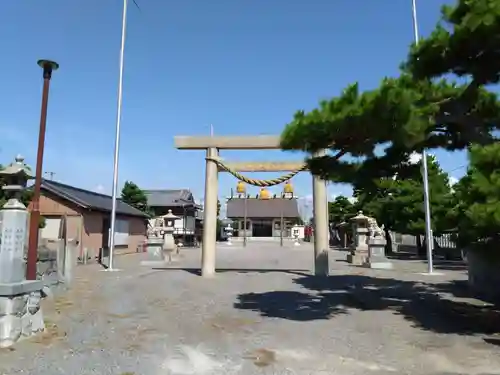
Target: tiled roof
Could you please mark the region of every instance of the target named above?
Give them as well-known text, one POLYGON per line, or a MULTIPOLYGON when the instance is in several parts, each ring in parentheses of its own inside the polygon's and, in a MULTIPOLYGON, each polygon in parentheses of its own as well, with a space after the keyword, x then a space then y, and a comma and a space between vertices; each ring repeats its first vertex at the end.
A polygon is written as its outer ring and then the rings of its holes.
POLYGON ((148 202, 148 206, 153 207, 170 207, 185 206, 196 205, 192 194, 190 190, 186 189, 175 189, 173 190, 145 190, 144 192, 147 198, 148 202))
MULTIPOLYGON (((248 198, 246 204, 247 218, 275 218, 283 216, 285 218, 299 218, 300 216, 296 199, 273 198, 269 199, 264 199, 248 198)), ((245 216, 245 199, 241 198, 237 198, 231 199, 227 202, 227 211, 226 216, 229 218, 241 218, 245 216)))
MULTIPOLYGON (((42 191, 45 190, 59 197, 72 202, 77 205, 83 208, 107 212, 111 212, 112 208, 112 197, 108 195, 98 193, 78 188, 50 180, 43 179, 41 187, 42 191)), ((116 213, 122 215, 143 217, 147 217, 148 215, 141 211, 125 203, 118 199, 117 202, 116 213)))

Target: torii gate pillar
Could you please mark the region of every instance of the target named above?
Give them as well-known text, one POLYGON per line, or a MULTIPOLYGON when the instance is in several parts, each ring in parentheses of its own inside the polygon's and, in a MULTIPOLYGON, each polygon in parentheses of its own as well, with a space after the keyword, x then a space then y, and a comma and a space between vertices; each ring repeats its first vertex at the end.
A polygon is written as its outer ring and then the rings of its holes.
MULTIPOLYGON (((217 203, 218 191, 218 164, 211 158, 217 158, 219 149, 260 150, 280 149, 280 136, 260 136, 194 136, 178 136, 173 139, 177 149, 206 150, 205 200, 204 215, 204 224, 202 248, 202 264, 201 271, 203 277, 210 277, 215 274, 216 246, 217 203)), ((328 210, 326 182, 313 175, 313 198, 315 231, 314 240, 314 276, 325 276, 329 275, 328 242, 328 210)), ((269 171, 287 170, 289 166, 279 166, 277 162, 269 171)), ((325 154, 320 152, 318 156, 325 154)))
MULTIPOLYGON (((328 206, 326 182, 317 176, 313 176, 313 205, 314 227, 314 270, 315 276, 329 276, 329 259, 328 254, 329 249, 328 228, 328 206)), ((326 152, 316 153, 316 156, 323 156, 326 152)))
POLYGON ((216 254, 217 213, 218 197, 218 168, 216 162, 210 159, 219 157, 217 148, 211 147, 206 150, 205 190, 203 234, 202 243, 202 262, 201 273, 203 277, 209 277, 214 276, 215 272, 216 254))

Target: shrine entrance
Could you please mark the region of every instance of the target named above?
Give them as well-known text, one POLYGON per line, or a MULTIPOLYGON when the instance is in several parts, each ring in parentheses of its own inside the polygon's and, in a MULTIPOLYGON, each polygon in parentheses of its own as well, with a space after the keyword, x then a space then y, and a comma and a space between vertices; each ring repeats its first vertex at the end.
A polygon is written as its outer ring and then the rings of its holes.
POLYGON ((253 220, 252 223, 252 237, 273 237, 273 221, 271 220, 253 220))
MULTIPOLYGON (((205 277, 209 277, 215 275, 216 261, 216 237, 218 190, 218 172, 228 172, 239 180, 251 185, 262 187, 276 186, 289 180, 297 174, 308 169, 303 162, 243 162, 235 163, 225 162, 219 155, 220 150, 273 150, 280 149, 280 136, 175 136, 174 141, 175 147, 180 150, 206 150, 206 157, 204 223, 202 246, 201 274, 205 277), (239 172, 290 172, 280 178, 268 180, 250 179, 239 172)), ((328 235, 328 210, 326 182, 318 177, 313 175, 313 207, 315 236, 314 237, 314 274, 318 276, 325 276, 329 274, 329 267, 328 252, 329 248, 328 235)), ((263 233, 264 227, 258 229, 263 233)), ((271 237, 273 230, 270 226, 271 237)))

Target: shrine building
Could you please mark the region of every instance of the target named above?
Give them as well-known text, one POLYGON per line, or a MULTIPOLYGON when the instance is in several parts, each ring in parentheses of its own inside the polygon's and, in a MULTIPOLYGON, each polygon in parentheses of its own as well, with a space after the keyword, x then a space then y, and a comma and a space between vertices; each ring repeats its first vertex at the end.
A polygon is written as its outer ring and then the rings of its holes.
POLYGON ((282 194, 272 196, 268 189, 262 188, 259 194, 252 196, 247 193, 243 182, 239 182, 237 186, 237 195, 228 197, 226 217, 233 221, 234 237, 267 237, 288 238, 292 237, 291 229, 293 226, 302 222, 299 212, 297 198, 293 194, 293 190, 292 186, 288 181, 285 185, 282 194))

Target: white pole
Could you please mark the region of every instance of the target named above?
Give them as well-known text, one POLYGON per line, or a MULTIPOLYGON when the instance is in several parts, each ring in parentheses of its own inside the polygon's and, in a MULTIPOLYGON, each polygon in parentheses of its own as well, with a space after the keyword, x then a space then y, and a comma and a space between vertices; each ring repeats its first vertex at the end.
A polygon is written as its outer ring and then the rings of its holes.
POLYGON ((109 261, 108 270, 113 271, 113 257, 115 242, 116 213, 118 181, 119 154, 120 138, 121 115, 122 109, 123 83, 124 61, 124 52, 126 35, 127 15, 127 10, 128 0, 123 0, 122 30, 121 39, 120 59, 119 64, 119 80, 118 89, 117 110, 115 136, 114 161, 114 166, 112 190, 112 209, 111 213, 110 236, 109 261))
MULTIPOLYGON (((424 189, 424 201, 425 223, 426 246, 427 250, 428 266, 428 273, 431 274, 433 273, 433 260, 432 255, 433 239, 431 227, 431 216, 429 198, 428 168, 427 163, 427 156, 425 148, 422 153, 422 173, 424 189)), ((418 45, 419 41, 416 0, 412 0, 412 6, 413 26, 414 32, 415 44, 418 45)))

